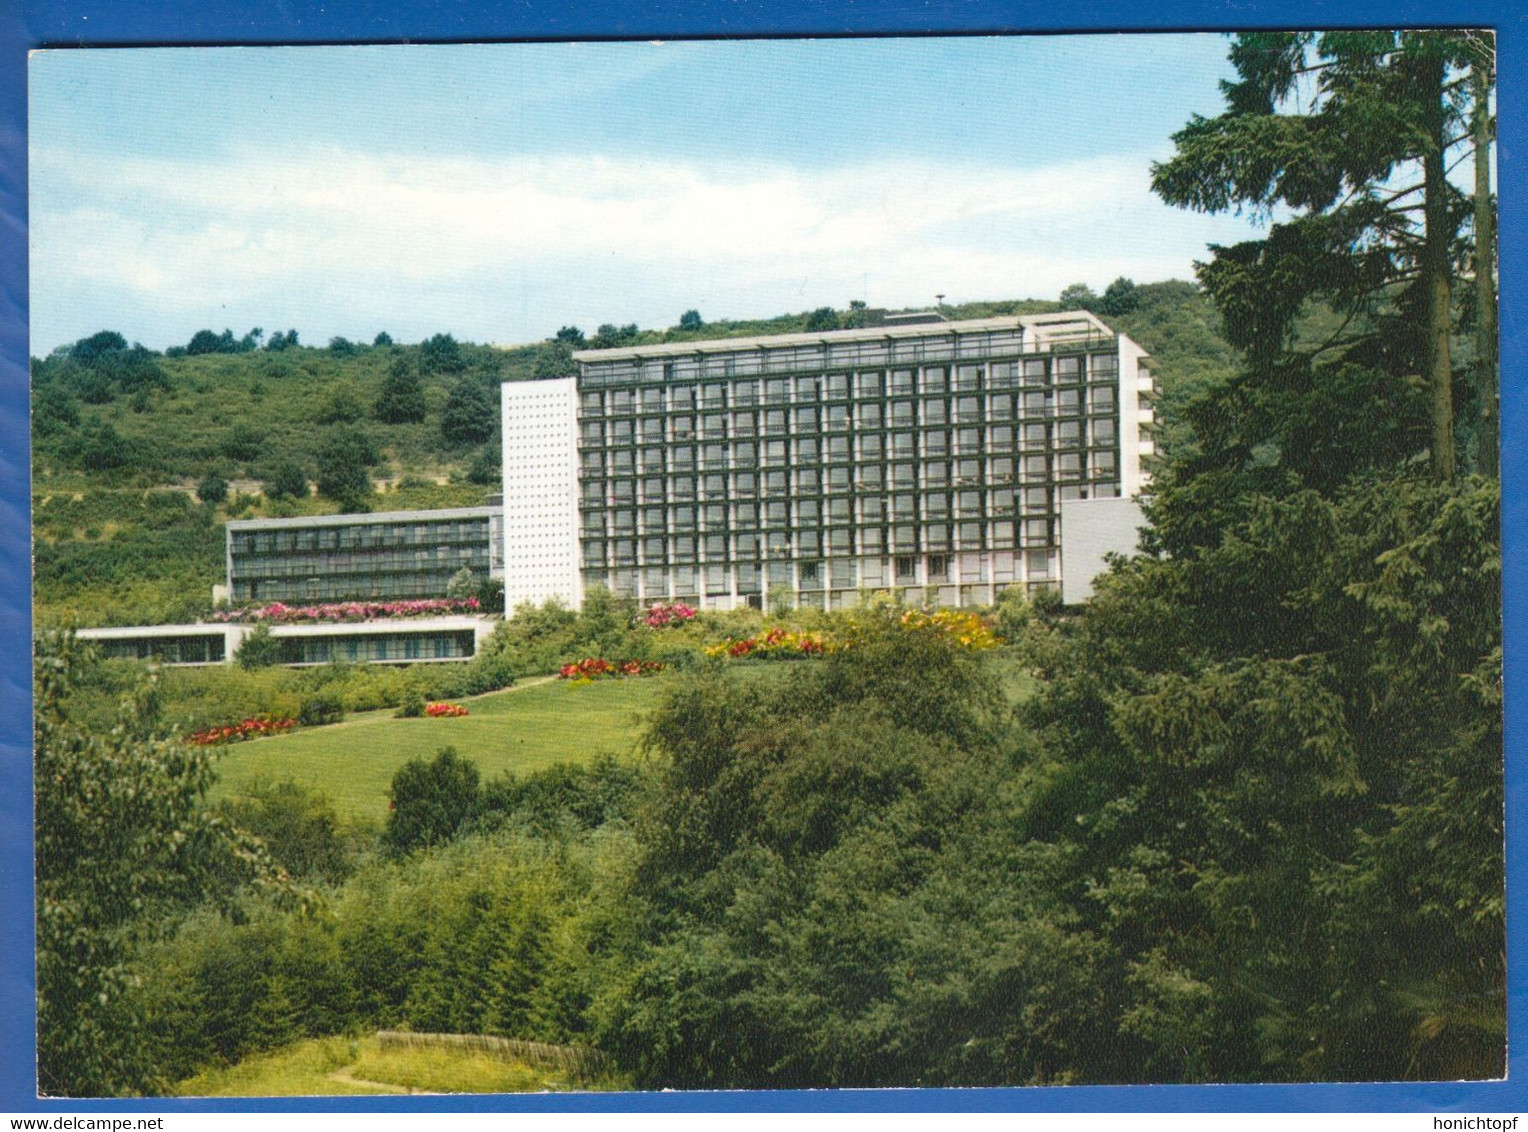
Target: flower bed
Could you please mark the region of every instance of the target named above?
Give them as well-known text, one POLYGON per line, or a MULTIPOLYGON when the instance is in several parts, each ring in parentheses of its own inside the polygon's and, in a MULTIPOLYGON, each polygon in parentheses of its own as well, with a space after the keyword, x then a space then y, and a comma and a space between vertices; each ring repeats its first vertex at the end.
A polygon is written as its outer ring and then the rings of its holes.
POLYGON ((353 602, 292 606, 277 602, 262 606, 214 613, 212 620, 222 622, 265 622, 280 623, 303 622, 351 622, 382 619, 433 616, 455 613, 479 613, 480 604, 477 598, 463 599, 429 599, 383 602, 353 602))
POLYGON ((996 648, 999 642, 986 620, 976 613, 947 609, 937 611, 909 610, 901 617, 902 626, 911 629, 930 629, 950 635, 962 647, 976 651, 996 648))
POLYGON ((296 725, 296 721, 290 718, 274 719, 252 717, 235 724, 210 728, 191 734, 187 741, 193 745, 206 746, 239 741, 267 735, 284 733, 296 725))
POLYGON ((425 715, 432 718, 451 717, 462 717, 470 714, 467 708, 460 705, 444 702, 434 702, 426 704, 425 715))
POLYGON ((643 613, 638 615, 637 621, 651 629, 657 629, 681 625, 695 618, 698 611, 682 602, 655 603, 643 613))
POLYGON ((559 678, 577 681, 587 681, 651 675, 663 670, 664 665, 658 661, 642 660, 609 661, 602 658, 588 658, 578 662, 565 665, 559 670, 559 678))
POLYGON ((783 629, 777 627, 755 637, 733 639, 711 647, 706 650, 709 655, 727 657, 733 659, 752 657, 763 659, 797 659, 823 656, 830 648, 830 642, 823 635, 783 629))

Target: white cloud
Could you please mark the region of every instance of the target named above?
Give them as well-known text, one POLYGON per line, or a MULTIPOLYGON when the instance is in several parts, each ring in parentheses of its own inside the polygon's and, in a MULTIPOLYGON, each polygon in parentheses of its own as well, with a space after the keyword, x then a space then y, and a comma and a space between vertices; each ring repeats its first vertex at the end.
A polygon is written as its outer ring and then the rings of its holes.
POLYGON ((327 150, 286 156, 261 152, 231 163, 129 159, 107 162, 45 148, 33 154, 32 238, 35 294, 44 302, 118 289, 165 313, 247 308, 281 294, 343 297, 373 307, 440 291, 462 298, 490 289, 464 317, 498 318, 506 306, 524 307, 526 287, 565 306, 524 312, 531 324, 478 337, 538 336, 583 310, 610 311, 609 318, 652 317, 630 305, 640 295, 670 319, 674 301, 751 304, 715 314, 762 315, 804 303, 841 302, 866 287, 873 303, 921 302, 937 290, 965 298, 1052 294, 1070 280, 1182 273, 1198 246, 1159 248, 1141 218, 1163 211, 1148 191, 1146 159, 1117 157, 1025 169, 992 163, 859 165, 814 172, 781 166, 573 156, 440 159, 327 150), (564 304, 585 292, 577 312, 564 304))

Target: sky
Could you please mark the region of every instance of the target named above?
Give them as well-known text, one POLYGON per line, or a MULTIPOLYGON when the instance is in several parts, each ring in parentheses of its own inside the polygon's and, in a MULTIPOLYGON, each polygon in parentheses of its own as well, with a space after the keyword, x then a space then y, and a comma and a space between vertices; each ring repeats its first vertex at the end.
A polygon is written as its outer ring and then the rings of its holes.
POLYGON ((980 299, 1055 298, 1066 284, 1189 278, 1209 243, 1231 243, 1256 233, 1246 217, 1206 217, 1166 207, 1149 192, 1150 163, 1172 155, 1171 135, 1196 114, 1218 114, 1227 43, 1219 34, 400 46, 53 50, 32 54, 29 66, 31 351, 35 356, 104 328, 156 349, 185 343, 197 329, 297 329, 305 345, 388 332, 400 342, 448 331, 461 340, 510 344, 548 338, 564 325, 672 326, 690 308, 707 319, 764 317, 861 300, 891 309, 980 299))

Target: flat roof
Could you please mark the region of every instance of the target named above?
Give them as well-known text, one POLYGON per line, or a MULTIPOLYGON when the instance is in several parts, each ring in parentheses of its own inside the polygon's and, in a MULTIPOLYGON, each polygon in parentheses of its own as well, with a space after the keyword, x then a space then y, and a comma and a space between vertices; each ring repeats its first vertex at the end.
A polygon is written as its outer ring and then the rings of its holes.
POLYGON ((490 517, 503 513, 503 505, 485 505, 474 507, 425 510, 341 514, 284 518, 229 520, 226 525, 230 531, 240 531, 322 527, 379 523, 431 522, 445 520, 490 517))
POLYGON ((637 358, 673 357, 706 353, 724 353, 758 349, 896 339, 934 338, 960 334, 1012 330, 1034 331, 1043 338, 1071 327, 1109 335, 1117 333, 1091 312, 1079 310, 1046 314, 1010 316, 901 326, 891 325, 842 330, 794 333, 764 336, 714 339, 576 351, 572 355, 575 361, 587 364, 637 358))

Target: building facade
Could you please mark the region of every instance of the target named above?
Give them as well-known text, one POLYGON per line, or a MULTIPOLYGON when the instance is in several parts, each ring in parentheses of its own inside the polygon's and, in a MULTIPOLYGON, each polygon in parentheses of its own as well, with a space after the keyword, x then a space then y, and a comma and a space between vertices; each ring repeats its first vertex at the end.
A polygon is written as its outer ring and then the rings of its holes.
MULTIPOLYGON (((269 634, 281 644, 281 664, 293 666, 321 665, 329 662, 403 664, 469 660, 497 625, 497 618, 459 615, 418 618, 326 623, 273 624, 269 634)), ((203 622, 193 624, 79 629, 78 638, 94 642, 104 657, 150 660, 167 665, 231 664, 244 640, 256 628, 253 623, 203 622)))
POLYGON ((486 506, 425 511, 330 515, 282 519, 229 521, 226 533, 227 597, 235 604, 270 602, 330 602, 444 597, 450 580, 465 567, 480 579, 503 576, 503 508, 486 506))
MULTIPOLYGON (((506 605, 557 597, 575 606, 593 585, 648 601, 678 598, 715 609, 783 601, 820 608, 846 608, 867 591, 896 588, 909 602, 948 605, 987 604, 1008 586, 1060 587, 1063 503, 1097 499, 1130 500, 1145 487, 1152 445, 1152 375, 1144 351, 1087 311, 576 352, 576 377, 504 385, 504 430, 506 605), (523 521, 511 481, 537 502, 536 522, 523 521)), ((1122 530, 1116 507, 1089 545, 1122 530)), ((1087 526, 1095 509, 1072 509, 1073 527, 1087 526)))

